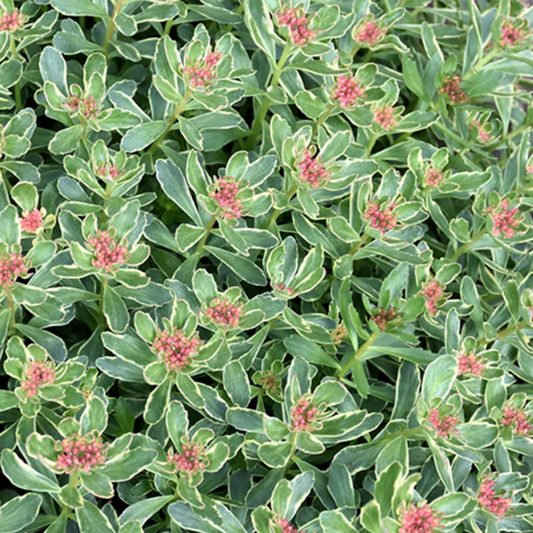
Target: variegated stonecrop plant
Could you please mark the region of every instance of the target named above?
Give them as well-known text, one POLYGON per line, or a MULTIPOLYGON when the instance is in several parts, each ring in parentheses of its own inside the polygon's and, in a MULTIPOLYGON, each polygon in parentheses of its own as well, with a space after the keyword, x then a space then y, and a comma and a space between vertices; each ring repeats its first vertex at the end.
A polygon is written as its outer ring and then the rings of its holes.
POLYGON ((0 533, 177 533, 184 530, 205 533, 345 533, 530 532, 533 528, 533 388, 533 256, 532 252, 533 158, 530 154, 533 9, 518 0, 286 0, 0 0, 0 533))

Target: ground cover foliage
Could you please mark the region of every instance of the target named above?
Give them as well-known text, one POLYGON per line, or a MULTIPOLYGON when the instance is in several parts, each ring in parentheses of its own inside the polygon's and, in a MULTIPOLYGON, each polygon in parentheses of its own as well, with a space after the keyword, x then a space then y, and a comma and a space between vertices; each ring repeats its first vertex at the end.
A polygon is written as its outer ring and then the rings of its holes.
POLYGON ((533 374, 532 220, 533 163, 530 158, 533 10, 517 1, 459 0, 323 0, 293 4, 270 0, 27 0, 0 0, 0 451, 0 533, 145 533, 191 531, 206 533, 384 533, 532 531, 533 526, 531 405, 533 374))

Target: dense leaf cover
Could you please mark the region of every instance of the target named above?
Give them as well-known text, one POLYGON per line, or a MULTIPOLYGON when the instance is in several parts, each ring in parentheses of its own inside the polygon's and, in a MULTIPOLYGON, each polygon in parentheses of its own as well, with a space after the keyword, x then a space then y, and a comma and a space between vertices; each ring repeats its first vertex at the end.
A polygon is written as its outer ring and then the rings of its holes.
POLYGON ((0 0, 0 533, 145 533, 192 531, 204 533, 404 533, 532 531, 533 399, 533 253, 533 162, 530 158, 533 10, 517 0, 305 0, 299 4, 274 0, 0 0))

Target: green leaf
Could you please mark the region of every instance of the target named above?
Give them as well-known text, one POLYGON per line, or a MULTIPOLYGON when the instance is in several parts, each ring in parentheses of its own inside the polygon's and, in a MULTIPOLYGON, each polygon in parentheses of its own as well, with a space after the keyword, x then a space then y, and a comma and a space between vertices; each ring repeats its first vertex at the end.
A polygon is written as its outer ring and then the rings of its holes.
POLYGON ((48 148, 53 154, 60 155, 66 154, 75 151, 80 141, 84 131, 82 125, 75 125, 58 131, 50 142, 48 148))
POLYGON ((138 521, 142 525, 150 518, 160 510, 168 503, 174 500, 174 495, 169 496, 163 496, 144 499, 131 505, 120 515, 119 520, 120 524, 125 524, 130 521, 134 520, 138 521))
POLYGON ((96 396, 92 396, 87 403, 86 407, 81 417, 81 421, 82 434, 87 434, 96 430, 99 434, 103 432, 107 426, 107 418, 108 418, 106 405, 103 400, 96 396))
POLYGON ((39 512, 41 506, 42 500, 41 496, 31 493, 21 497, 15 497, 0 507, 0 515, 1 519, 0 526, 0 533, 15 533, 25 528, 34 522, 39 512))
POLYGON ((291 335, 284 340, 284 345, 292 356, 300 356, 311 363, 325 366, 337 369, 341 368, 337 361, 330 355, 329 355, 314 342, 306 338, 295 335, 291 335))
POLYGON ((90 502, 85 501, 84 506, 79 509, 76 509, 76 517, 80 531, 80 533, 94 533, 98 530, 98 533, 115 533, 114 529, 106 516, 97 506, 90 502))
POLYGON ((103 311, 107 322, 112 332, 123 333, 127 328, 129 324, 129 314, 125 303, 115 290, 108 285, 104 286, 103 305, 103 311))
POLYGON ((251 392, 248 377, 241 364, 239 361, 233 361, 225 366, 223 372, 223 379, 224 387, 234 404, 236 404, 241 407, 245 407, 250 403, 251 392))
POLYGON ((176 449, 180 449, 181 443, 181 438, 187 434, 189 425, 187 412, 181 402, 175 400, 170 404, 166 414, 166 426, 170 437, 175 448, 176 449))
POLYGON ((121 149, 129 153, 137 152, 145 148, 150 145, 160 137, 165 131, 168 125, 166 121, 152 121, 152 122, 141 124, 128 130, 122 139, 121 144, 121 149))
POLYGON ((98 471, 107 476, 113 482, 122 482, 127 481, 152 464, 158 453, 154 450, 139 448, 124 452, 111 460, 106 462, 105 466, 98 471))
POLYGON ((429 407, 432 400, 436 398, 444 399, 448 394, 457 376, 457 359, 450 355, 444 355, 439 357, 433 362, 426 369, 422 386, 422 398, 429 407))
POLYGON ((51 0, 52 7, 61 13, 68 16, 88 16, 107 19, 109 18, 108 12, 91 0, 51 0))
POLYGON ((204 248, 208 251, 223 263, 241 279, 252 285, 259 286, 265 286, 267 282, 263 272, 257 265, 248 259, 228 251, 211 246, 207 246, 204 248))
POLYGON ((17 212, 14 206, 9 205, 0 212, 0 242, 6 243, 8 246, 20 243, 21 231, 17 218, 17 212))
POLYGON ((5 449, 2 453, 1 458, 1 464, 4 475, 10 480, 13 485, 29 491, 33 491, 57 493, 59 490, 59 485, 55 482, 41 474, 23 462, 13 451, 5 449))
POLYGON ((172 380, 167 379, 153 390, 147 400, 144 411, 144 419, 149 424, 156 424, 164 416, 170 397, 170 391, 172 384, 172 380))
POLYGON ((78 489, 74 485, 67 484, 62 487, 58 495, 60 500, 62 504, 70 508, 74 509, 78 509, 84 506, 84 501, 78 489))
POLYGON ((324 532, 325 533, 357 533, 357 530, 355 528, 340 511, 325 511, 320 514, 320 524, 324 532))
POLYGON ((94 470, 90 472, 80 472, 80 479, 82 484, 85 489, 98 498, 110 498, 114 495, 113 486, 109 477, 98 470, 94 470))
POLYGON ((515 322, 518 322, 520 319, 520 298, 517 284, 515 280, 511 280, 506 283, 504 288, 503 295, 505 302, 515 322))

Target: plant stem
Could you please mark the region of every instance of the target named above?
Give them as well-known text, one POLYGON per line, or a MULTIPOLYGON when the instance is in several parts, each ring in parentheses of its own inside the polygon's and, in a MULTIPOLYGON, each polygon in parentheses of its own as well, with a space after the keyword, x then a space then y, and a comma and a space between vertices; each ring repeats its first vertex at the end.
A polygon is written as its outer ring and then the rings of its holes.
POLYGON ((7 302, 7 306, 10 311, 10 316, 8 332, 9 335, 13 335, 15 332, 16 321, 15 318, 15 303, 12 295, 8 287, 4 288, 7 302))
POLYGON ((191 89, 188 89, 183 97, 182 101, 178 104, 176 106, 173 112, 167 121, 167 127, 151 146, 147 153, 152 155, 157 149, 161 142, 165 139, 166 135, 170 132, 174 123, 184 110, 188 100, 192 97, 192 93, 191 89))
POLYGON ((378 333, 374 332, 370 336, 367 340, 356 352, 349 360, 341 369, 336 376, 338 380, 343 377, 351 368, 356 360, 360 358, 364 353, 375 341, 379 335, 378 333))
POLYGON ((120 12, 124 3, 124 0, 117 0, 106 31, 103 44, 103 51, 106 58, 109 54, 110 46, 110 42, 113 36, 115 29, 116 29, 115 20, 116 17, 120 12))
POLYGON ((349 255, 352 256, 356 254, 364 244, 368 241, 370 237, 366 234, 363 234, 360 241, 350 250, 349 255))
MULTIPOLYGON (((265 223, 265 228, 268 228, 284 211, 284 209, 276 209, 275 207, 273 212, 267 221, 266 225, 265 223)), ((296 193, 298 189, 298 185, 294 185, 288 192, 287 194, 289 202, 296 193)))
POLYGON ((169 19, 165 24, 164 31, 163 35, 169 35, 171 30, 173 26, 174 19, 169 19))
POLYGON ((371 134, 370 138, 369 138, 366 150, 365 157, 366 158, 368 158, 370 155, 374 146, 376 141, 377 141, 378 137, 376 134, 371 134))
POLYGON ((487 231, 484 227, 480 232, 475 235, 470 241, 464 244, 456 250, 456 251, 450 258, 451 261, 454 262, 464 253, 476 242, 485 235, 487 231))
MULTIPOLYGON (((508 327, 501 331, 497 334, 497 338, 493 340, 501 340, 510 335, 518 330, 522 330, 528 326, 527 322, 523 321, 519 323, 508 327)), ((485 345, 489 343, 494 341, 491 340, 483 339, 479 341, 479 345, 485 345)))
POLYGON ((331 112, 335 107, 335 105, 330 103, 327 107, 325 111, 321 114, 317 120, 313 125, 312 139, 316 136, 316 135, 320 126, 324 123, 331 113, 331 112))
MULTIPOLYGON (((252 127, 248 143, 248 149, 252 148, 261 129, 264 120, 272 102, 267 93, 265 97, 260 108, 258 113, 255 118, 252 127)), ((278 86, 282 72, 286 62, 288 59, 292 50, 292 44, 288 41, 284 48, 281 56, 275 68, 269 88, 272 89, 278 86)))
MULTIPOLYGON (((22 108, 21 89, 20 80, 14 85, 14 92, 16 109, 19 110, 22 108)), ((11 34, 10 41, 10 46, 11 58, 13 59, 17 56, 16 42, 13 36, 11 34)))
POLYGON ((198 257, 199 258, 202 251, 206 243, 208 237, 217 220, 216 216, 212 216, 205 229, 205 233, 201 240, 199 242, 196 249, 195 253, 198 257))
POLYGON ((484 66, 494 58, 498 54, 500 50, 498 46, 495 46, 492 51, 485 55, 478 61, 476 63, 472 69, 467 73, 463 76, 463 80, 467 80, 480 70, 484 66))
POLYGON ((100 278, 101 285, 100 298, 100 309, 101 315, 103 318, 105 324, 106 321, 104 313, 104 297, 105 289, 108 284, 109 281, 107 277, 103 276, 101 277, 100 278))

